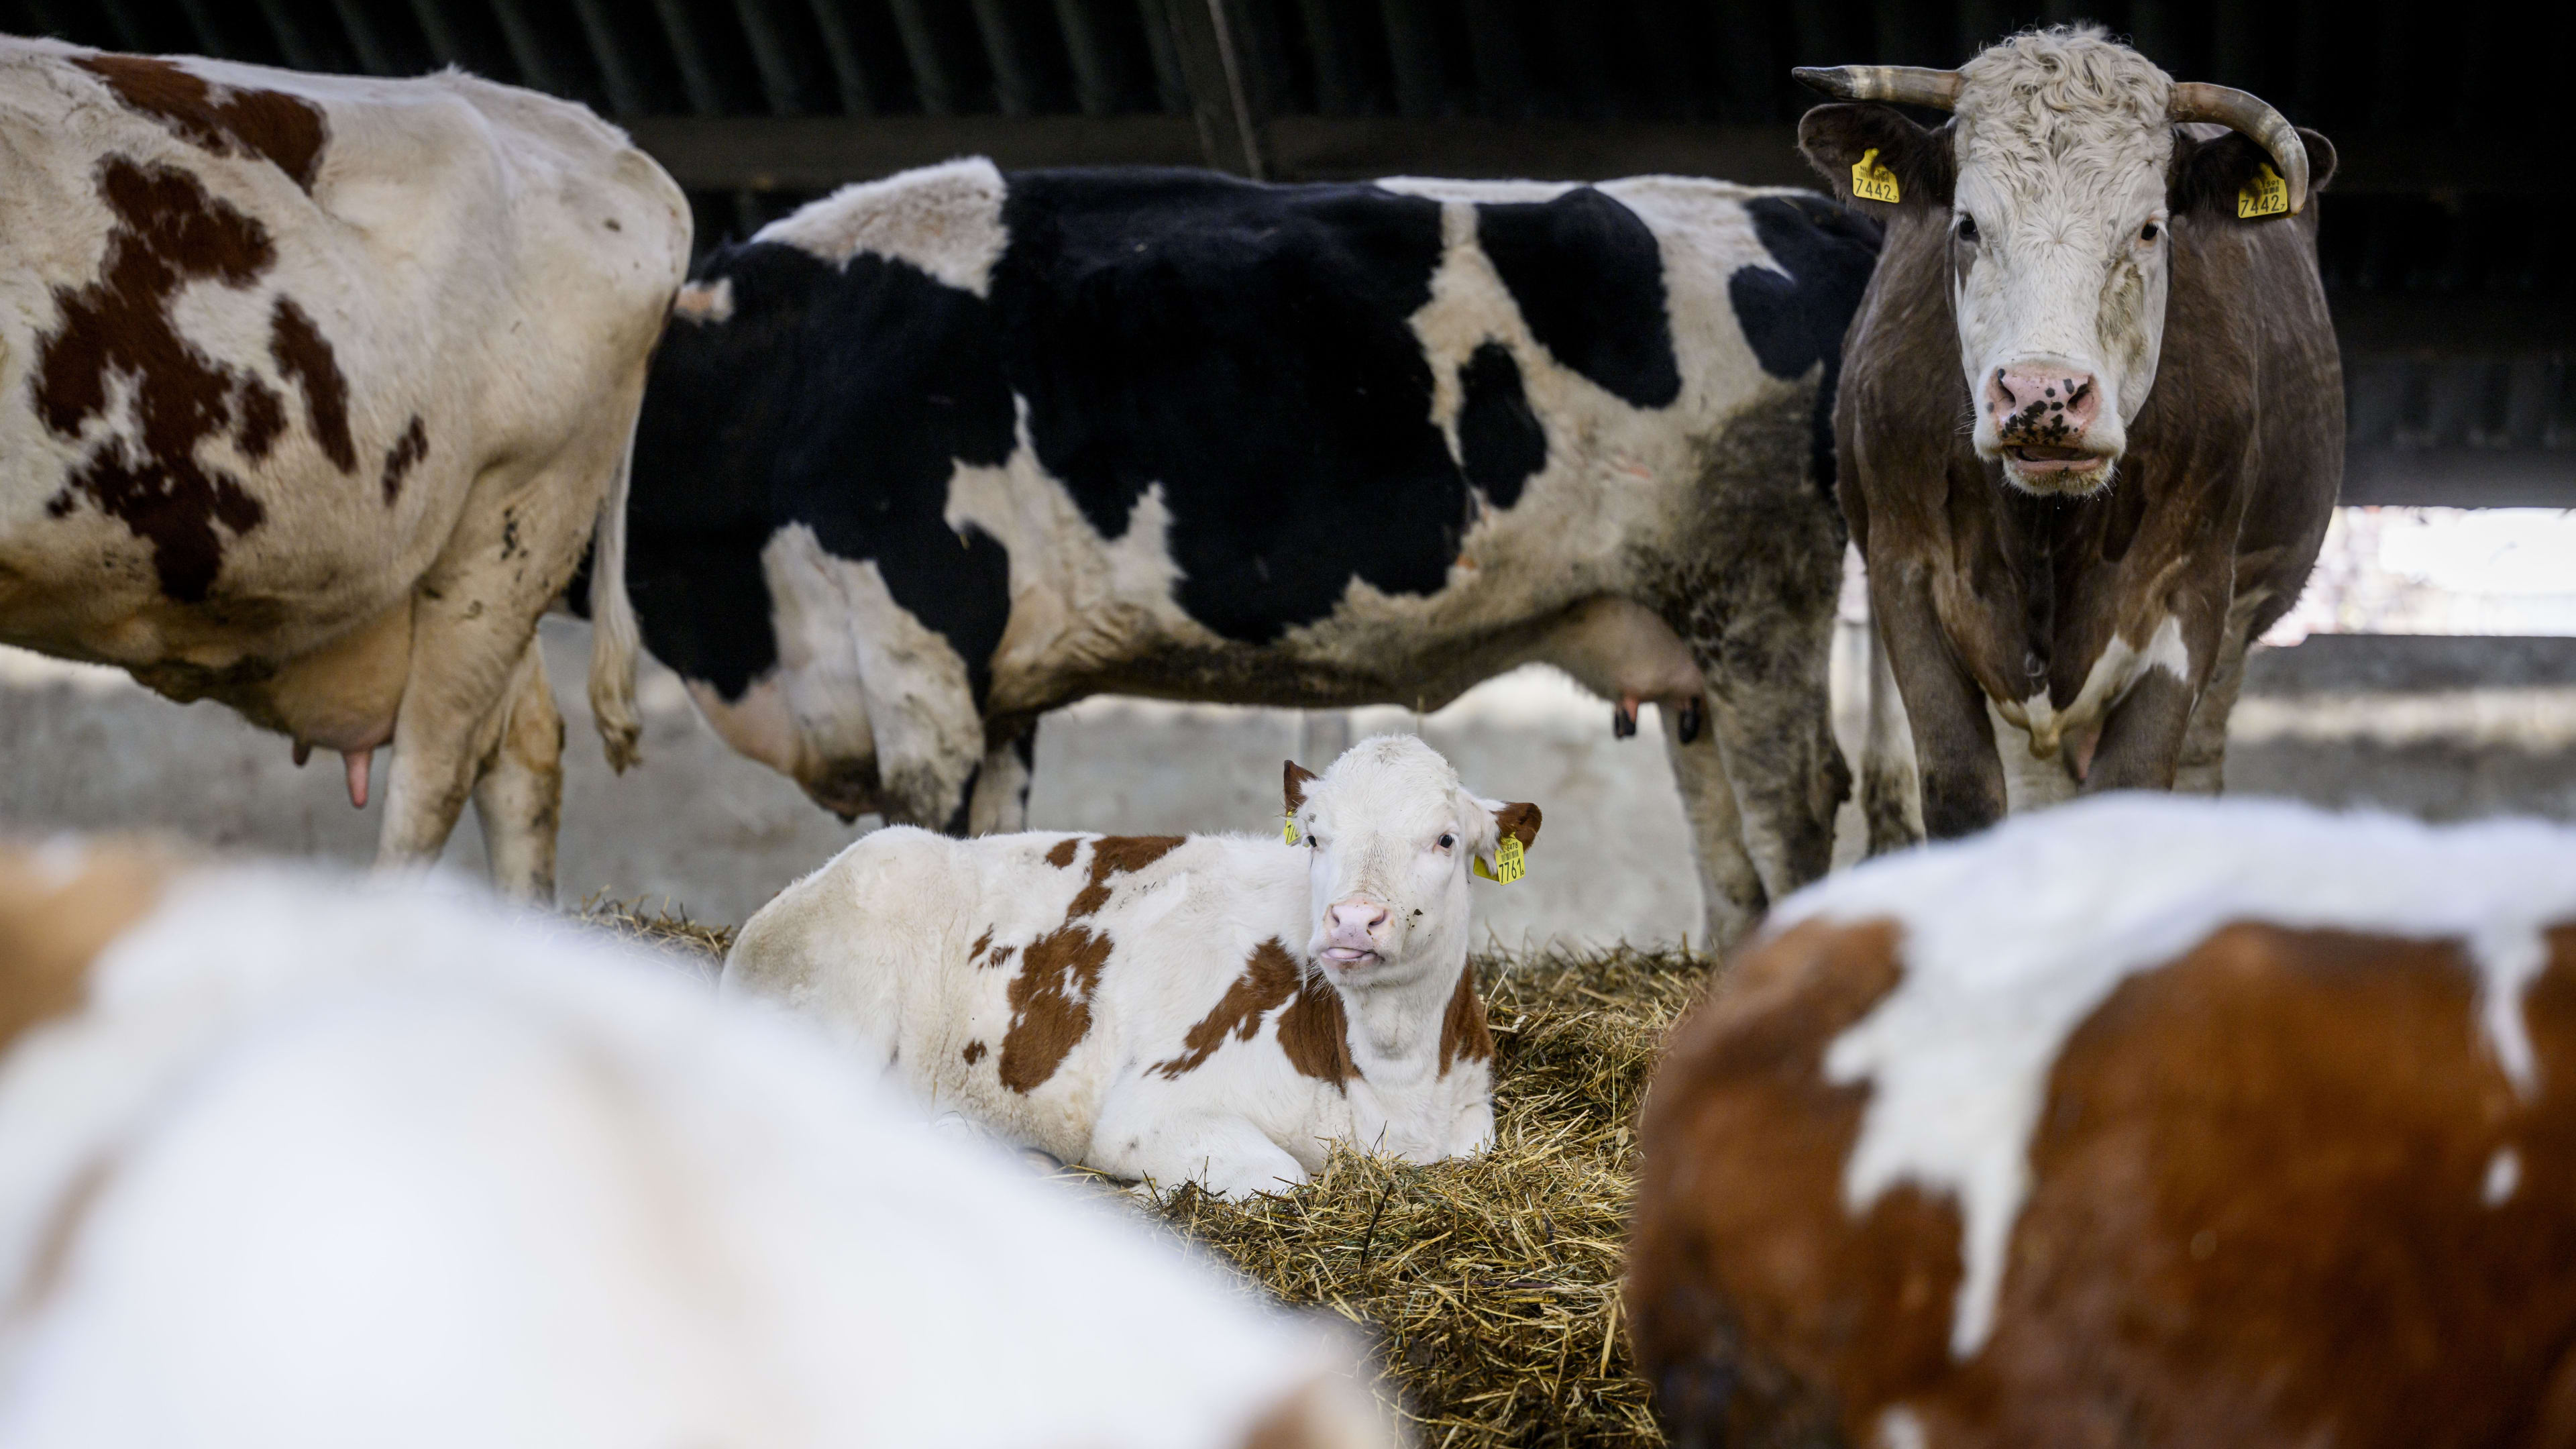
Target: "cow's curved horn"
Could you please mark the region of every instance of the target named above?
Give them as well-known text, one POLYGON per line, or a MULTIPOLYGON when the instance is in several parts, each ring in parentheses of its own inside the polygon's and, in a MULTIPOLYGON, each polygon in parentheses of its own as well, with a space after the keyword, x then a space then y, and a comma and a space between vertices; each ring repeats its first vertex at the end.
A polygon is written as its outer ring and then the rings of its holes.
POLYGON ((2304 209, 2311 174, 2306 149, 2295 127, 2274 107, 2247 91, 2211 83, 2176 83, 2173 87, 2167 115, 2175 122, 2206 121, 2225 125, 2257 142, 2270 154, 2288 188, 2288 211, 2295 216, 2304 209))
POLYGON ((1957 71, 1917 67, 1857 65, 1826 68, 1795 68, 1791 74, 1801 83, 1838 99, 1911 104, 1947 111, 1954 107, 1962 81, 1957 71))

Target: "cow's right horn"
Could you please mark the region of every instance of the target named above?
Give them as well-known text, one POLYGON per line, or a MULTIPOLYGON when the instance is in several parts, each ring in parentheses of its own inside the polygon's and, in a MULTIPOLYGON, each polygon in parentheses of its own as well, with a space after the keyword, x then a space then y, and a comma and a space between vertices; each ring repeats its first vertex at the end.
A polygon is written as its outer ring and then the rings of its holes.
POLYGON ((2260 144, 2273 159, 2288 189, 2288 212, 2294 216, 2303 210, 2309 187, 2310 171, 2307 150, 2295 127, 2277 109, 2247 91, 2210 83, 2177 83, 2172 86, 2168 116, 2174 122, 2203 121, 2223 124, 2260 144))
POLYGON ((1795 68, 1792 77, 1811 88, 1839 99, 1909 104, 1947 111, 1954 107, 1962 82, 1958 71, 1904 66, 1846 66, 1827 68, 1795 68))

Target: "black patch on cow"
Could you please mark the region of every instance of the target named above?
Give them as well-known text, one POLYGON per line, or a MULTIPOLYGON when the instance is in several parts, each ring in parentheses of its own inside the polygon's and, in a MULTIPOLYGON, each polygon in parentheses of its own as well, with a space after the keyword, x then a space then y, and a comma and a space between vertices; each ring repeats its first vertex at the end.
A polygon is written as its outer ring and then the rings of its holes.
POLYGON ((947 639, 965 662, 980 706, 1008 607, 1008 559, 1002 544, 979 529, 952 530, 944 519, 950 477, 957 463, 1001 464, 1013 445, 1013 412, 984 302, 905 263, 865 254, 840 269, 789 245, 755 243, 721 249, 698 268, 698 280, 731 279, 736 311, 723 323, 674 319, 655 357, 638 436, 629 525, 629 586, 648 647, 679 672, 735 700, 779 659, 761 553, 776 532, 802 523, 831 555, 876 562, 894 601, 947 639))
POLYGON ((1104 537, 1123 537, 1142 494, 1157 484, 1172 518, 1168 545, 1183 574, 1177 599, 1191 616, 1224 638, 1261 644, 1331 614, 1355 577, 1389 593, 1431 594, 1444 586, 1469 514, 1465 483, 1429 413, 1433 376, 1408 317, 1426 303, 1442 244, 1438 204, 1365 186, 1267 187, 1200 172, 1066 172, 1014 173, 1003 213, 1010 240, 991 287, 1012 389, 1026 400, 1037 457, 1104 537))
POLYGON ((1507 347, 1491 340, 1477 348, 1459 374, 1462 400, 1457 426, 1463 465, 1468 480, 1497 508, 1508 508, 1517 502, 1526 479, 1546 466, 1547 442, 1545 427, 1529 405, 1517 363, 1507 347))
POLYGON ((1478 241, 1513 296, 1533 334, 1559 362, 1621 399, 1641 408, 1662 408, 1677 400, 1681 383, 1668 313, 1660 248, 1652 231, 1637 214, 1592 187, 1578 187, 1544 203, 1479 203, 1478 241))
POLYGON ((1811 424, 1815 478, 1830 499, 1835 480, 1831 417, 1845 332, 1859 305, 1877 259, 1882 233, 1873 221, 1817 197, 1771 196, 1745 202, 1758 238, 1779 269, 1755 265, 1738 268, 1729 279, 1730 303, 1763 371, 1785 380, 1799 380, 1821 361, 1823 372, 1811 424))

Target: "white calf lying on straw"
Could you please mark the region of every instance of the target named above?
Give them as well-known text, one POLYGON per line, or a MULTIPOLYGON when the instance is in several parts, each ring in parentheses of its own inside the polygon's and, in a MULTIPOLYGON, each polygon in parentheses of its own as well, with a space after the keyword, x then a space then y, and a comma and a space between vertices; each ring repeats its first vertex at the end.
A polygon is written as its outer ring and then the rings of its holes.
POLYGON ((928 1445, 1383 1446, 1394 1440, 1341 1370, 1351 1359, 1318 1334, 1263 1314, 1200 1267, 979 1147, 940 1138, 796 1022, 715 1001, 668 966, 470 901, 266 869, 179 871, 126 851, 0 852, 0 1442, 17 1449, 254 1449, 928 1445))
POLYGON ((1424 1162, 1473 1151, 1491 1139, 1491 1041, 1468 961, 1471 861, 1513 869, 1540 826, 1536 807, 1482 800, 1465 790, 1446 761, 1416 738, 1395 735, 1361 742, 1319 777, 1289 763, 1285 799, 1296 844, 1237 836, 1143 837, 1025 834, 957 840, 903 827, 872 833, 768 904, 744 927, 725 969, 726 987, 774 995, 832 1022, 943 1112, 957 1112, 996 1134, 1116 1175, 1240 1194, 1306 1181, 1338 1140, 1424 1162))

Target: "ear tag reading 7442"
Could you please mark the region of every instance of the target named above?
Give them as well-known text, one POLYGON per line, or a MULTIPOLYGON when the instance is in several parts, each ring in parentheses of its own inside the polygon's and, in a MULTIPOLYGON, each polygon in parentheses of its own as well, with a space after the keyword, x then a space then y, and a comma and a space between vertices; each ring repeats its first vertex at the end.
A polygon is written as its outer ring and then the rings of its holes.
POLYGON ((2238 213, 2240 220, 2287 213, 2289 209, 2288 195, 2286 183, 2269 163, 2260 165, 2254 178, 2240 190, 2238 213))
POLYGON ((1888 167, 1877 162, 1878 148, 1870 148, 1852 168, 1852 189, 1856 198, 1894 204, 1900 201, 1900 188, 1896 177, 1888 167))
POLYGON ((1515 836, 1506 834, 1502 837, 1494 854, 1499 869, 1489 869, 1482 857, 1477 857, 1472 864, 1473 874, 1505 884, 1515 882, 1526 875, 1524 851, 1521 841, 1515 836))
POLYGON ((1285 843, 1292 846, 1298 844, 1300 840, 1300 835, 1293 815, 1283 816, 1283 837, 1285 843))

